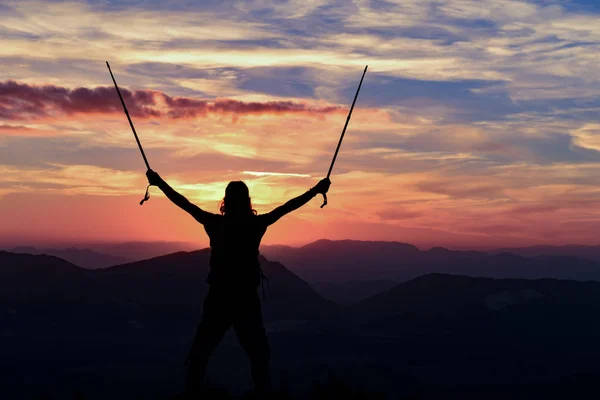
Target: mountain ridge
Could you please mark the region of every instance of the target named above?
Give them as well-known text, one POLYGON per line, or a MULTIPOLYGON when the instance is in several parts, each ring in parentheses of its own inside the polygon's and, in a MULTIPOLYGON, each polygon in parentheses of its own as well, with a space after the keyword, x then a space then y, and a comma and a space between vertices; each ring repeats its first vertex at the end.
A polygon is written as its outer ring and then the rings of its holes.
MULTIPOLYGON (((40 303, 31 305, 63 316, 58 305, 73 301, 73 306, 85 309, 86 305, 101 307, 101 303, 112 304, 115 315, 126 314, 137 315, 137 311, 154 307, 174 307, 173 315, 180 313, 175 305, 179 304, 189 320, 199 310, 208 288, 206 281, 209 269, 209 248, 190 252, 184 251, 103 269, 90 270, 79 267, 55 256, 20 254, 0 251, 0 297, 14 308, 31 302, 20 293, 29 293, 40 303), (125 305, 119 310, 119 304, 125 305), (51 307, 54 302, 57 306, 51 307)), ((261 256, 261 265, 270 282, 265 291, 266 298, 264 305, 266 319, 306 319, 333 312, 337 307, 332 301, 324 298, 307 283, 279 262, 272 262, 261 256)))
POLYGON ((7 250, 13 253, 26 254, 44 254, 59 257, 83 268, 90 269, 94 269, 105 268, 110 266, 128 262, 132 260, 125 257, 114 256, 97 252, 88 248, 79 248, 71 247, 60 249, 49 248, 39 249, 35 247, 25 246, 18 246, 7 250))
POLYGON ((420 250, 412 245, 399 242, 359 241, 334 241, 322 240, 317 243, 294 249, 272 249, 265 246, 262 251, 267 257, 281 261, 290 269, 314 285, 328 283, 340 284, 348 280, 374 280, 405 281, 427 273, 449 273, 459 275, 506 278, 540 278, 545 276, 563 279, 600 280, 600 262, 575 255, 565 254, 527 257, 506 251, 498 252, 458 251, 437 247, 426 250, 420 250))

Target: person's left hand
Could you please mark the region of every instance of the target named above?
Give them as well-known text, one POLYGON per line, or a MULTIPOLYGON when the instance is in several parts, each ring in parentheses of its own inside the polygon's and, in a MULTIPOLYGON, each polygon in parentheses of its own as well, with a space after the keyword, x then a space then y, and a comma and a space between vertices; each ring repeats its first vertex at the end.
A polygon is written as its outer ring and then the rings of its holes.
POLYGON ((150 185, 159 186, 163 181, 159 174, 154 171, 150 169, 146 172, 146 175, 148 179, 150 185))

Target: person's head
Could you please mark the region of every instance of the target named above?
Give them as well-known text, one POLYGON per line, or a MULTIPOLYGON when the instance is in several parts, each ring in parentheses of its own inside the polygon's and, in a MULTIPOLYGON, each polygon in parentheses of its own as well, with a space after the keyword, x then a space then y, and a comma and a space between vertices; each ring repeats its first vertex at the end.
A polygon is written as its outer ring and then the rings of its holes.
POLYGON ((240 216, 256 214, 256 211, 252 208, 251 199, 249 195, 249 190, 245 183, 241 181, 232 181, 227 186, 225 192, 225 197, 221 203, 220 210, 221 214, 226 215, 231 215, 240 216))

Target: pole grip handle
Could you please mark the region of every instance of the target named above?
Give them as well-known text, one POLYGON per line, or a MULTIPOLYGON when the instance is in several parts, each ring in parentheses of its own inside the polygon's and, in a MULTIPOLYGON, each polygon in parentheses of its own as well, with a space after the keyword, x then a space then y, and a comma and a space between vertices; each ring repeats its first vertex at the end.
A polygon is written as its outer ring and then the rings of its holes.
POLYGON ((326 205, 327 205, 327 196, 324 192, 323 195, 323 197, 324 201, 322 205, 319 207, 322 208, 326 205))

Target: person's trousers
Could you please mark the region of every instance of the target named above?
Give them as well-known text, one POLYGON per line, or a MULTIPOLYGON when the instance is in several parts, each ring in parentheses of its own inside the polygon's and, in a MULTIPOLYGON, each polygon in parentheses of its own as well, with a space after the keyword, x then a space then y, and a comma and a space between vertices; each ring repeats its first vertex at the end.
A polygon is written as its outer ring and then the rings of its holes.
POLYGON ((260 299, 255 287, 242 288, 216 287, 212 285, 205 299, 202 320, 198 327, 196 335, 187 360, 188 370, 185 382, 185 392, 190 393, 201 392, 204 387, 204 381, 207 365, 211 354, 220 342, 229 328, 233 326, 239 341, 249 358, 251 366, 251 371, 256 393, 269 393, 271 389, 269 373, 269 365, 270 351, 262 318, 260 299))

